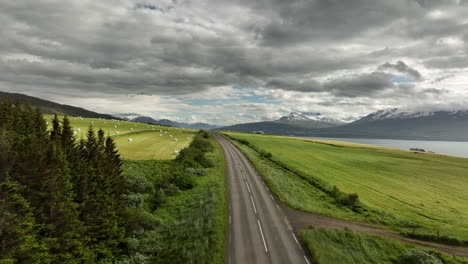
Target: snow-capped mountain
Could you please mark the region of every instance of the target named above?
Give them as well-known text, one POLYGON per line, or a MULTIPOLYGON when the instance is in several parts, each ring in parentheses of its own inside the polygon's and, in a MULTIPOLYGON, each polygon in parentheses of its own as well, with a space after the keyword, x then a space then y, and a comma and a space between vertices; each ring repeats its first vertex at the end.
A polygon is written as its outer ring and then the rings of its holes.
POLYGON ((311 120, 310 118, 304 115, 300 114, 296 112, 291 112, 289 115, 281 117, 281 118, 276 121, 294 121, 307 120, 311 120))
POLYGON ((321 116, 313 116, 315 117, 310 117, 312 120, 324 122, 333 124, 338 125, 343 125, 347 123, 348 122, 343 121, 338 119, 332 118, 321 116))
POLYGON ((372 113, 364 117, 356 122, 365 122, 382 120, 405 119, 428 119, 447 117, 448 119, 468 117, 468 110, 446 111, 406 111, 396 108, 391 108, 393 109, 380 110, 372 113))
POLYGON ((112 113, 113 116, 124 119, 125 120, 129 121, 136 118, 141 117, 142 117, 142 115, 135 113, 112 113))

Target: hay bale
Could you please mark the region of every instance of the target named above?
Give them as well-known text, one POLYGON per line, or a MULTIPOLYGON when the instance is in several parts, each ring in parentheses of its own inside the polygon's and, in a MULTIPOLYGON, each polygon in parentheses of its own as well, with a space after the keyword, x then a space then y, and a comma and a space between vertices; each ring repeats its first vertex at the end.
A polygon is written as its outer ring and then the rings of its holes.
POLYGON ((116 131, 116 134, 120 134, 120 132, 118 131, 116 131))
POLYGON ((178 155, 179 153, 180 152, 176 150, 172 153, 175 155, 178 155))
POLYGON ((128 142, 132 142, 134 140, 132 138, 128 138, 128 142))

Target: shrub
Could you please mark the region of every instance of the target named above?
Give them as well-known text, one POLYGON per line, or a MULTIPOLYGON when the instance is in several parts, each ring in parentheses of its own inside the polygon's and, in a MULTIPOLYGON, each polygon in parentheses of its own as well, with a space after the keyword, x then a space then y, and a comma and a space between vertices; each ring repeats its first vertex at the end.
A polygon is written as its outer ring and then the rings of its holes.
POLYGON ((206 169, 189 168, 186 168, 185 171, 186 173, 196 176, 203 176, 207 175, 207 173, 206 169))
POLYGON ((140 208, 142 207, 144 202, 144 196, 138 193, 133 193, 135 194, 127 194, 123 195, 123 204, 125 207, 136 208, 140 208))
POLYGON ((400 258, 399 263, 402 264, 443 264, 443 262, 436 256, 425 250, 417 249, 410 249, 406 251, 405 251, 401 257, 400 258))
POLYGON ((144 177, 140 175, 132 174, 134 175, 127 175, 124 179, 124 186, 128 193, 150 193, 154 191, 153 183, 149 181, 144 177))
POLYGON ((190 174, 188 174, 182 171, 176 171, 173 176, 173 180, 175 185, 181 190, 185 190, 193 188, 196 184, 196 182, 194 176, 190 174))
POLYGON ((125 229, 130 231, 147 230, 151 230, 157 227, 160 223, 159 219, 158 219, 150 213, 146 211, 141 209, 131 208, 125 208, 122 213, 123 217, 127 221, 124 221, 125 225, 125 229))

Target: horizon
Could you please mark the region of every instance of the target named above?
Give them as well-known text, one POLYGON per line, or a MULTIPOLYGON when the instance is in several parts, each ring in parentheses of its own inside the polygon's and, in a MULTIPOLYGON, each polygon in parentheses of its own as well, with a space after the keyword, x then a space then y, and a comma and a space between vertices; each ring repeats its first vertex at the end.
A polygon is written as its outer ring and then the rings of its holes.
POLYGON ((33 1, 1 2, 0 12, 4 30, 0 34, 0 91, 20 93, 101 113, 136 113, 158 119, 168 119, 179 122, 221 125, 275 120, 292 112, 319 113, 323 116, 352 122, 377 110, 396 108, 411 111, 468 110, 468 26, 468 0, 439 1, 407 0, 369 2, 360 0, 332 3, 328 1, 221 1, 205 0, 194 2, 188 0, 140 1, 33 1))

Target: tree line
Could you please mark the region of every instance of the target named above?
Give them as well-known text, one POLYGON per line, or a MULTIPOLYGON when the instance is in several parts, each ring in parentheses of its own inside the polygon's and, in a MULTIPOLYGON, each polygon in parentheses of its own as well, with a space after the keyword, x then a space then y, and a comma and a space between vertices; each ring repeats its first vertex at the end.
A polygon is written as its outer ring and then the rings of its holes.
POLYGON ((116 260, 121 248, 124 233, 121 213, 122 209, 123 181, 121 166, 122 162, 112 139, 101 130, 96 132, 90 126, 86 139, 76 139, 67 116, 60 120, 56 114, 52 121, 50 130, 40 111, 29 106, 3 101, 0 105, 0 263, 110 263, 116 260))

